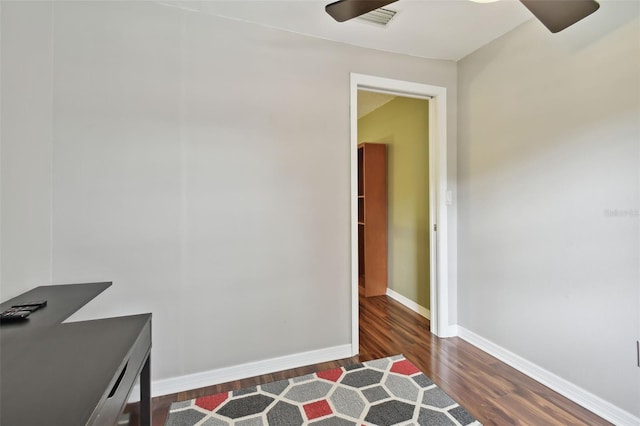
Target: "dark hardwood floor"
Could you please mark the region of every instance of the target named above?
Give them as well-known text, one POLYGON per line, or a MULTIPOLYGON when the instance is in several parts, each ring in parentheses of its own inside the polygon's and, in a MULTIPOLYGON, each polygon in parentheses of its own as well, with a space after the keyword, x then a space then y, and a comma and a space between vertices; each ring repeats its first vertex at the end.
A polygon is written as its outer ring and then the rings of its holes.
MULTIPOLYGON (((308 366, 160 397, 153 398, 153 426, 163 426, 172 402, 246 387, 398 354, 403 354, 445 391, 485 425, 611 425, 606 421, 459 338, 440 339, 429 333, 429 321, 386 296, 365 298, 360 296, 360 356, 308 366)), ((137 404, 130 404, 126 411, 130 413, 130 426, 138 426, 137 404)))

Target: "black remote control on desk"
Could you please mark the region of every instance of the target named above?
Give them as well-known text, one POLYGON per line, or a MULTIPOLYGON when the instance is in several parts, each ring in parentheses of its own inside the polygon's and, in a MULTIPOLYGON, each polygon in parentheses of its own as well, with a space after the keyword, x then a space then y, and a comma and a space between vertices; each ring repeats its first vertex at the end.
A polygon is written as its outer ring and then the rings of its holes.
POLYGON ((18 308, 10 308, 0 313, 0 322, 9 322, 22 321, 27 319, 31 313, 31 311, 25 310, 18 308))

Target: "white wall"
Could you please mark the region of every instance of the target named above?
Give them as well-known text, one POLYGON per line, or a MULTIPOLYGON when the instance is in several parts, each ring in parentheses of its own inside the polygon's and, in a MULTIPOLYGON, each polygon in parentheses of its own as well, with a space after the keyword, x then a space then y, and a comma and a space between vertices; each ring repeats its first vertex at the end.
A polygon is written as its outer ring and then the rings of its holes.
POLYGON ((597 14, 559 34, 553 35, 533 19, 459 62, 459 143, 458 147, 459 193, 459 324, 477 334, 637 416, 640 416, 640 369, 636 365, 635 341, 640 337, 639 273, 640 67, 640 2, 604 2, 597 14))
POLYGON ((0 245, 1 249, 0 276, 0 300, 4 300, 21 292, 16 290, 29 282, 33 286, 51 282, 51 215, 52 95, 51 18, 52 4, 26 3, 9 14, 0 5, 0 26, 2 30, 0 86, 0 103, 1 119, 0 123, 1 159, 0 194, 1 210, 0 245))
POLYGON ((154 315, 153 380, 158 380, 307 351, 350 344, 349 153, 349 72, 354 72, 448 87, 451 182, 455 183, 456 67, 452 62, 419 59, 348 46, 147 2, 55 2, 2 2, 2 198, 2 299, 6 299, 38 284, 113 280, 114 285, 75 317, 83 318, 151 311, 154 315), (23 229, 33 234, 28 248, 43 255, 24 257, 23 229), (28 202, 37 203, 38 216, 28 214, 28 202), (4 202, 11 197, 22 199, 21 203, 4 202))

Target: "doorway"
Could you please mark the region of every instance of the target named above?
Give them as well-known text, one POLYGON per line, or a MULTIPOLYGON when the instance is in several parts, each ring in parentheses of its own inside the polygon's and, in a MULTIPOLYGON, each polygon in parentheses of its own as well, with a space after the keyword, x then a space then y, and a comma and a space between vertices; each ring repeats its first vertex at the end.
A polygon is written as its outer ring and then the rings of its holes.
POLYGON ((359 268, 360 289, 366 296, 386 294, 430 320, 430 278, 429 177, 428 113, 430 100, 358 90, 358 154, 359 192, 358 196, 359 268))
POLYGON ((446 167, 447 161, 446 138, 446 88, 352 73, 351 78, 351 209, 351 259, 352 315, 352 351, 354 356, 359 352, 358 269, 358 162, 357 156, 358 134, 357 110, 358 90, 362 90, 418 99, 429 99, 429 223, 430 241, 429 245, 431 321, 431 332, 440 337, 455 335, 455 329, 449 326, 448 309, 449 297, 448 293, 447 212, 446 200, 447 190, 446 167))

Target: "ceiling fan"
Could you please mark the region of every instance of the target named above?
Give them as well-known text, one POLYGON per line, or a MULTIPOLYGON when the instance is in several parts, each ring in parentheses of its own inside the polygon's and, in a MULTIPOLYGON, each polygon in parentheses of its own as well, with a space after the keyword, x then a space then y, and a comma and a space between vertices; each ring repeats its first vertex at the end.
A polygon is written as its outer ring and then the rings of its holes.
MULTIPOLYGON (((596 11, 600 5, 594 0, 519 0, 523 5, 532 12, 534 16, 548 28, 552 33, 556 33, 570 26, 596 11)), ((393 3, 398 0, 339 0, 327 5, 325 8, 326 12, 339 22, 343 22, 393 3)))

